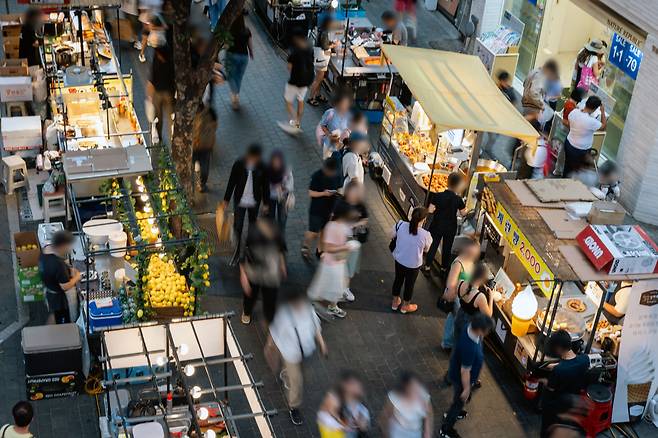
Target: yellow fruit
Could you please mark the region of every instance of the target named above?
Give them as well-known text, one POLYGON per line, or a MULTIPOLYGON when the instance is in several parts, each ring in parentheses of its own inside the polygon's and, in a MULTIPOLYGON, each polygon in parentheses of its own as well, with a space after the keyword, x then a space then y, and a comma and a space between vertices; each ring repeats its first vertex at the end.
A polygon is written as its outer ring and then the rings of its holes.
POLYGON ((138 318, 142 318, 144 313, 142 309, 139 309, 137 312, 137 316, 138 318))
POLYGON ((210 285, 210 283, 207 279, 204 283, 206 287, 209 287, 210 285))
POLYGON ((208 273, 204 273, 203 276, 203 278, 207 280, 209 276, 209 275, 208 273))

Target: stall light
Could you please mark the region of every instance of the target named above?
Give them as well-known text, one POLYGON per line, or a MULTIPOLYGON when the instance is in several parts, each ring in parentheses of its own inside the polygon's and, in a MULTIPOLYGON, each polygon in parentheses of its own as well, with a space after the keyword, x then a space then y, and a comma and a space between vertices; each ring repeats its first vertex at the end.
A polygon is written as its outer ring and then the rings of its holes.
POLYGON ((153 225, 155 223, 155 219, 151 217, 147 219, 147 221, 149 225, 153 225))
POLYGON ((56 22, 58 18, 58 13, 54 12, 53 12, 49 14, 49 20, 52 22, 56 22))
POLYGON ((194 386, 191 391, 191 394, 194 399, 198 399, 200 398, 202 394, 201 389, 199 386, 194 386))
POLYGON ((331 2, 331 6, 333 9, 337 9, 339 5, 339 4, 338 0, 332 0, 331 2))
POLYGON ((158 356, 156 359, 156 363, 159 367, 163 367, 166 363, 166 358, 163 356, 158 356))
POLYGON ((143 185, 139 185, 138 183, 137 188, 138 192, 144 192, 144 187, 143 185))
POLYGON ((207 408, 203 407, 201 407, 198 411, 197 413, 200 420, 206 420, 209 416, 209 412, 207 408))
POLYGON ((140 197, 141 201, 143 202, 147 202, 148 200, 149 199, 147 194, 142 194, 140 197))
POLYGON ((146 213, 151 213, 152 211, 152 209, 150 205, 146 205, 143 207, 143 211, 146 213))
MULTIPOLYGON (((156 241, 156 245, 155 243, 156 248, 160 248, 164 245, 162 245, 162 241, 159 237, 156 241)), ((164 256, 163 254, 162 256, 164 256)))
POLYGON ((214 430, 210 429, 208 430, 207 430, 205 434, 205 438, 216 438, 216 434, 214 430))
POLYGON ((183 343, 181 343, 178 349, 178 352, 180 356, 184 356, 188 354, 189 352, 189 347, 187 344, 183 343))
POLYGON ((157 235, 159 232, 159 228, 155 225, 151 227, 151 232, 153 235, 157 235))
POLYGON ((193 365, 189 365, 189 364, 184 367, 184 374, 188 377, 190 377, 194 375, 195 371, 195 367, 193 365))

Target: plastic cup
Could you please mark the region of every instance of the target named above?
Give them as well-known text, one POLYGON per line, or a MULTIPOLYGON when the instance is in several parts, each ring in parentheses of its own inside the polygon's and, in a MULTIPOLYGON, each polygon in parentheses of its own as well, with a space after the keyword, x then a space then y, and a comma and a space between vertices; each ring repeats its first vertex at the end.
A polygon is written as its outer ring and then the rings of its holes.
POLYGON ((512 322, 511 331, 514 336, 519 337, 525 336, 527 333, 532 319, 523 319, 519 318, 512 314, 512 322))

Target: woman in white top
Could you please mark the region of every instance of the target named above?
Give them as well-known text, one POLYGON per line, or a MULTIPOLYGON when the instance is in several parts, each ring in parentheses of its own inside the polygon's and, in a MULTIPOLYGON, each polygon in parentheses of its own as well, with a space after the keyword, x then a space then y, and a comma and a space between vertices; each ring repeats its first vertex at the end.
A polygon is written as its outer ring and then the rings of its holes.
POLYGON ((395 247, 392 252, 395 262, 395 277, 392 288, 393 298, 391 308, 404 314, 417 311, 418 305, 411 303, 414 286, 419 270, 423 263, 423 254, 429 250, 432 240, 430 233, 422 227, 428 215, 427 209, 423 207, 416 207, 412 213, 410 222, 400 221, 395 225, 394 231, 395 247), (404 294, 401 300, 400 294, 404 283, 404 294))
POLYGON ((388 393, 388 398, 379 419, 384 438, 431 438, 433 431, 433 413, 429 394, 420 381, 413 373, 403 371, 395 388, 388 393))
POLYGON ((356 438, 366 433, 370 426, 370 414, 363 402, 365 396, 362 381, 356 373, 348 370, 341 372, 337 385, 326 394, 318 412, 317 421, 321 438, 356 438))

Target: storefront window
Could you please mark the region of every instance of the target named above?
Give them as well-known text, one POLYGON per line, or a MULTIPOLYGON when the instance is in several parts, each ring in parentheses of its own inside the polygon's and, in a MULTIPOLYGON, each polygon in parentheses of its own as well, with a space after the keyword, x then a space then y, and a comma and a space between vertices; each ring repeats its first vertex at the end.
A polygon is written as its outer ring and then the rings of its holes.
POLYGON ((505 9, 509 11, 523 22, 525 26, 519 49, 519 57, 516 71, 516 75, 522 82, 534 66, 541 30, 543 20, 544 10, 543 10, 545 1, 541 0, 505 0, 505 9))

